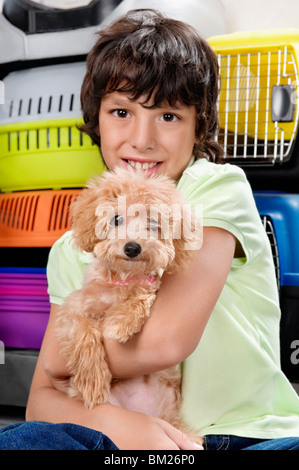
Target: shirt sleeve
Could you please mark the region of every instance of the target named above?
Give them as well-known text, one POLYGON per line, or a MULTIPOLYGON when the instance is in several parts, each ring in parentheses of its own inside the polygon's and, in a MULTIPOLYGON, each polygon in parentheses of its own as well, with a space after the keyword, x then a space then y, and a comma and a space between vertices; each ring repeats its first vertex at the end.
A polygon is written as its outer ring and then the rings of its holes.
POLYGON ((67 232, 53 244, 49 254, 47 269, 48 292, 50 301, 50 303, 61 305, 66 297, 73 291, 81 288, 83 282, 84 272, 87 265, 91 260, 91 255, 85 252, 81 252, 74 247, 71 231, 67 232))
POLYGON ((239 241, 243 249, 246 258, 243 262, 248 262, 260 253, 263 248, 265 241, 265 232, 262 228, 262 224, 254 199, 251 188, 242 169, 231 164, 220 165, 214 164, 206 161, 204 162, 197 162, 191 167, 186 170, 178 184, 178 188, 182 193, 185 198, 187 203, 191 204, 195 214, 201 214, 203 226, 211 226, 221 228, 226 230, 233 234, 239 241))

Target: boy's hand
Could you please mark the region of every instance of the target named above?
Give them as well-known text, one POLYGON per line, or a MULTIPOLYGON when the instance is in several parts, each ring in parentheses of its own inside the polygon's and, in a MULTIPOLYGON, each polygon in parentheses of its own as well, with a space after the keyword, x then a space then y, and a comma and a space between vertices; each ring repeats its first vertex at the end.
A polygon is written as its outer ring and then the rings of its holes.
POLYGON ((129 411, 119 407, 107 404, 109 405, 100 405, 98 409, 101 425, 94 423, 97 413, 95 408, 93 411, 92 418, 90 414, 87 426, 97 428, 110 438, 120 450, 203 450, 203 448, 194 443, 183 433, 175 428, 165 421, 142 413, 129 411))

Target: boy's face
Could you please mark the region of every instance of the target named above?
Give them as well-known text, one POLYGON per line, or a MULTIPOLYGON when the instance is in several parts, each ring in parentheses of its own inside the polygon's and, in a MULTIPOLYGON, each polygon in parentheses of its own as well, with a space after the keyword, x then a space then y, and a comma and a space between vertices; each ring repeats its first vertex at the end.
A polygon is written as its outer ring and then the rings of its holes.
MULTIPOLYGON (((177 103, 176 107, 172 107, 167 104, 151 109, 143 106, 144 101, 143 97, 136 101, 131 101, 128 94, 116 91, 103 97, 99 113, 99 133, 101 137, 101 151, 107 167, 111 170, 118 166, 125 166, 130 165, 136 168, 142 168, 148 176, 152 174, 165 174, 174 179, 179 178, 191 159, 196 138, 195 132, 196 120, 196 114, 195 107, 177 103)), ((150 106, 153 101, 148 101, 144 106, 150 106)))

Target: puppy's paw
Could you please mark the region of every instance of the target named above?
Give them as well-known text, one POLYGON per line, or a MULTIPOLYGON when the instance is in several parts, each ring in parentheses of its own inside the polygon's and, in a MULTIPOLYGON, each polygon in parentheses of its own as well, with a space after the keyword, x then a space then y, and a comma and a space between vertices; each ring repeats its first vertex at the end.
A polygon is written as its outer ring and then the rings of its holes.
POLYGON ((108 339, 112 339, 121 342, 125 342, 131 337, 133 333, 131 332, 130 325, 126 325, 125 322, 124 322, 119 319, 111 318, 106 318, 103 323, 102 332, 103 332, 103 336, 108 339))

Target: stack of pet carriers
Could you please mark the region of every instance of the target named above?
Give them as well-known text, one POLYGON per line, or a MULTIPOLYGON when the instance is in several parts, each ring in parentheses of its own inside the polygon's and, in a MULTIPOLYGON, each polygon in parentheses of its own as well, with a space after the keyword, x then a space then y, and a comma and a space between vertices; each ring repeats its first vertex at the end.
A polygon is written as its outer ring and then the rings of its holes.
POLYGON ((225 147, 225 161, 242 167, 246 173, 253 189, 257 207, 271 243, 276 272, 282 312, 281 329, 281 354, 282 368, 291 382, 299 382, 299 202, 299 139, 298 132, 299 110, 298 101, 299 67, 299 29, 280 29, 276 30, 237 33, 212 37, 208 40, 218 56, 221 80, 221 90, 219 98, 219 117, 220 123, 218 137, 225 147))
POLYGON ((4 34, 6 47, 12 49, 11 57, 15 57, 14 41, 9 39, 15 37, 16 30, 27 39, 33 39, 43 42, 44 35, 61 41, 60 59, 53 57, 52 40, 48 41, 48 54, 43 50, 44 57, 36 57, 34 46, 26 60, 7 61, 10 54, 2 55, 0 50, 0 66, 4 103, 0 105, 0 339, 5 348, 5 365, 0 367, 0 404, 25 406, 37 355, 47 325, 50 307, 47 291, 46 267, 49 251, 54 242, 66 231, 70 229, 70 205, 90 177, 103 171, 99 150, 91 141, 89 137, 78 130, 77 125, 82 123, 80 101, 80 90, 85 71, 85 54, 68 56, 61 57, 65 36, 71 28, 71 34, 78 32, 79 38, 86 34, 90 39, 86 41, 86 54, 91 45, 89 23, 101 20, 102 3, 94 0, 88 7, 69 10, 61 10, 46 8, 25 0, 9 0, 4 3, 0 24, 5 25, 0 36, 4 34))
MULTIPOLYGON (((96 32, 105 24, 134 8, 160 7, 155 0, 140 4, 140 0, 93 0, 87 5, 76 8, 58 8, 53 8, 28 0, 4 0, 0 21, 0 103, 4 91, 5 103, 0 105, 0 345, 5 344, 5 366, 0 366, 0 404, 25 405, 37 355, 46 326, 50 308, 47 294, 46 267, 49 250, 55 240, 69 228, 69 206, 90 177, 103 171, 103 167, 98 150, 87 136, 78 131, 77 124, 81 123, 81 113, 79 97, 82 80, 85 73, 85 58, 97 38, 96 32)), ((203 0, 196 3, 191 2, 191 15, 186 7, 186 0, 181 0, 182 16, 205 28, 208 23, 209 36, 216 31, 225 32, 222 16, 214 14, 213 4, 208 8, 203 0), (199 15, 193 15, 195 8, 199 15)), ((165 1, 162 6, 170 16, 178 10, 178 2, 165 1)))

